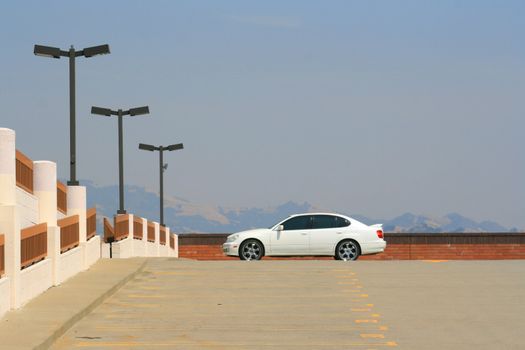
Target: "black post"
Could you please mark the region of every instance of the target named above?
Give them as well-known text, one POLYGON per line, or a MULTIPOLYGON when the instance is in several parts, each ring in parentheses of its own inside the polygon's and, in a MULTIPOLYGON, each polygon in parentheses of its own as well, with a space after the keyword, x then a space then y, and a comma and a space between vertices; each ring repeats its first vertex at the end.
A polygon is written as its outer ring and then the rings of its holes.
POLYGON ((164 222, 164 215, 163 194, 163 174, 164 170, 163 157, 163 146, 159 146, 159 163, 160 169, 159 167, 160 173, 160 225, 165 227, 164 222))
POLYGON ((70 180, 67 184, 71 186, 77 186, 80 184, 76 179, 76 119, 75 112, 76 114, 75 97, 75 59, 76 53, 72 44, 69 53, 69 58, 70 92, 70 180))
POLYGON ((124 173, 123 164, 123 113, 122 109, 118 109, 118 127, 119 149, 119 210, 116 212, 119 214, 126 214, 126 210, 124 208, 124 176, 123 171, 124 173))

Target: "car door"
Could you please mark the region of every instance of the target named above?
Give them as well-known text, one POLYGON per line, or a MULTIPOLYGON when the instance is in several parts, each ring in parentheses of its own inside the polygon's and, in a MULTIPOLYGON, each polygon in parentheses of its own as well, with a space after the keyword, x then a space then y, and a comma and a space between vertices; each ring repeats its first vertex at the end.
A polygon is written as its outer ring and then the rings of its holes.
POLYGON ((270 239, 271 255, 308 255, 309 249, 309 235, 312 219, 311 215, 304 215, 302 216, 296 216, 289 219, 282 223, 284 229, 280 231, 278 230, 273 230, 270 239))
POLYGON ((315 255, 330 255, 334 254, 333 249, 337 241, 339 241, 344 232, 344 226, 349 226, 349 221, 341 217, 333 215, 314 215, 312 219, 312 228, 310 232, 310 254, 315 255))

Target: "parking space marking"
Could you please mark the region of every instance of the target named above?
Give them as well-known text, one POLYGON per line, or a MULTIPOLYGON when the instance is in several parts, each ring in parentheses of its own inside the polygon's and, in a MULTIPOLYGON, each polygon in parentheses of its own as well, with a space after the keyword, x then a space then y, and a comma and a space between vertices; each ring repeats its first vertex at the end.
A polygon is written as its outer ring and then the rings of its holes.
POLYGON ((355 323, 378 323, 378 320, 374 319, 373 320, 365 319, 359 319, 355 320, 355 323))
POLYGON ((346 269, 324 269, 308 263, 288 265, 271 262, 266 263, 218 265, 180 262, 175 265, 152 260, 143 274, 128 283, 64 336, 60 347, 52 348, 63 350, 78 348, 87 349, 251 349, 300 349, 309 348, 318 349, 339 348, 340 343, 347 347, 366 350, 376 350, 397 346, 379 314, 372 303, 373 293, 369 296, 368 286, 357 277, 362 274, 346 269), (272 322, 264 323, 258 319, 253 322, 237 324, 234 320, 241 306, 251 314, 261 315, 272 322), (290 311, 298 311, 303 317, 298 321, 290 311), (277 319, 273 310, 283 310, 283 315, 277 319), (231 300, 230 288, 236 296, 235 301, 231 300), (341 306, 337 299, 344 299, 344 311, 341 306), (230 334, 234 323, 236 328, 236 334, 230 334), (252 300, 265 300, 260 305, 252 300), (173 270, 161 269, 172 265, 173 270), (316 307, 316 312, 312 314, 312 306, 316 307))
POLYGON ((383 339, 386 337, 382 334, 361 334, 359 335, 363 338, 378 338, 383 339))

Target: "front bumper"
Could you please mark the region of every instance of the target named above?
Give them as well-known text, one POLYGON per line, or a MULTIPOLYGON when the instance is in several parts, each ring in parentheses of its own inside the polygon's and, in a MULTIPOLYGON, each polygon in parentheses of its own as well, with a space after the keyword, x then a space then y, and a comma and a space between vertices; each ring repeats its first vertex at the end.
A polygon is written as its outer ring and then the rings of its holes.
POLYGON ((223 253, 228 256, 238 256, 239 244, 239 243, 234 242, 230 242, 228 243, 224 243, 222 246, 223 253))

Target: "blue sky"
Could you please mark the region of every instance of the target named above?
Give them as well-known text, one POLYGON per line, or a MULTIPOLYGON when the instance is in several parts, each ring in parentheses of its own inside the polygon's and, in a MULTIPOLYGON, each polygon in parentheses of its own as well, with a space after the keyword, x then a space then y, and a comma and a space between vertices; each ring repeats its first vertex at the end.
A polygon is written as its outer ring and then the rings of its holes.
POLYGON ((491 219, 508 226, 525 227, 525 138, 525 47, 523 43, 525 4, 519 1, 190 1, 31 1, 4 1, 0 3, 0 86, 1 126, 16 129, 19 148, 34 159, 57 160, 60 178, 68 178, 68 62, 33 56, 33 44, 80 48, 109 43, 112 54, 88 59, 80 58, 77 63, 78 176, 104 185, 117 183, 117 120, 90 116, 90 105, 120 108, 150 105, 151 116, 125 120, 125 145, 126 183, 157 189, 157 155, 136 150, 138 142, 161 144, 184 142, 185 150, 167 154, 166 193, 196 202, 231 207, 276 205, 289 200, 307 201, 324 209, 389 218, 407 211, 437 216, 455 211, 478 220, 491 219))

